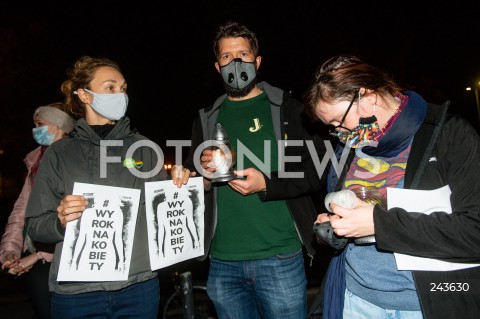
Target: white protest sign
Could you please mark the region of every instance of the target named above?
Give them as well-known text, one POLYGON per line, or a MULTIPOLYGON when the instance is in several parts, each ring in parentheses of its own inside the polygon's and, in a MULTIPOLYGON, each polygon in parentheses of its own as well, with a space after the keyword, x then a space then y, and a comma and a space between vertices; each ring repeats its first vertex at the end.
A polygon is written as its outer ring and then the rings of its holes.
POLYGON ((83 195, 90 202, 80 218, 67 224, 57 280, 62 281, 115 281, 128 279, 132 248, 141 190, 81 183, 74 183, 73 195, 83 195))
POLYGON ((204 200, 203 177, 195 177, 189 179, 188 183, 180 188, 173 184, 172 180, 145 183, 145 195, 151 269, 154 270, 168 266, 182 261, 200 256, 204 254, 204 200))
MULTIPOLYGON (((399 207, 411 212, 420 212, 428 215, 434 212, 444 212, 448 214, 452 214, 452 208, 450 200, 451 190, 448 184, 440 188, 432 190, 417 190, 407 189, 387 188, 388 208, 399 207)), ((462 263, 458 263, 435 259, 396 253, 394 253, 398 270, 440 271, 448 271, 464 269, 480 266, 480 264, 462 263)))

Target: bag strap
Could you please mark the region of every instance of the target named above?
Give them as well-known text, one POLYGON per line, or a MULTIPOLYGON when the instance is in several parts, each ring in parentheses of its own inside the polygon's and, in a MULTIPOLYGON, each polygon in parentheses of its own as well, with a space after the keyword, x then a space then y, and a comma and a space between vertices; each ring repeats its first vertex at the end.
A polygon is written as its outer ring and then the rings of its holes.
POLYGON ((405 188, 416 189, 424 173, 427 163, 428 163, 444 124, 450 102, 448 101, 441 106, 430 104, 428 106, 428 112, 423 124, 415 135, 412 146, 412 150, 419 150, 417 151, 413 151, 410 155, 407 164, 407 170, 416 173, 413 175, 408 173, 405 177, 405 188), (422 152, 424 145, 427 145, 426 149, 422 152))

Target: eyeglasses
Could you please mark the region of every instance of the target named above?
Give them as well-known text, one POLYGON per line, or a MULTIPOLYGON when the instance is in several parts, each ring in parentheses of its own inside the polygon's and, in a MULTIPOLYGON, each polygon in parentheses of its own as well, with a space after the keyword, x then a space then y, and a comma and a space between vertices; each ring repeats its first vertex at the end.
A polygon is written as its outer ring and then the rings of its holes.
POLYGON ((357 93, 359 92, 355 93, 351 100, 349 105, 346 111, 338 125, 334 126, 333 129, 329 130, 329 135, 337 137, 338 134, 337 129, 344 129, 350 131, 353 131, 343 126, 342 125, 346 118, 353 104, 359 93, 357 93))

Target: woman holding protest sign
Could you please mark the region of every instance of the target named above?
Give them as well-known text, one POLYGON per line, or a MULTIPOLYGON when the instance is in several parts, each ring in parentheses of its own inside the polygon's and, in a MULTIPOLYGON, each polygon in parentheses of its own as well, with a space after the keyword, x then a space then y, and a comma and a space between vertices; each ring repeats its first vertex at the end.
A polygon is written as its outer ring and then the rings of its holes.
POLYGON ((28 205, 26 214, 27 232, 35 240, 44 242, 57 243, 51 269, 49 284, 52 295, 52 318, 123 317, 157 318, 160 291, 156 273, 151 270, 149 258, 145 205, 144 183, 168 178, 163 166, 162 152, 153 142, 130 128, 130 120, 125 115, 128 103, 127 84, 118 64, 108 59, 85 56, 80 58, 68 72, 68 78, 61 86, 68 112, 77 120, 71 139, 59 141, 47 150, 41 163, 28 205), (133 244, 127 280, 108 281, 104 278, 80 281, 58 281, 57 277, 61 258, 65 233, 68 223, 79 219, 91 203, 88 198, 80 195, 72 195, 75 182, 89 184, 93 187, 104 186, 119 187, 137 190, 141 192, 133 237, 133 244))

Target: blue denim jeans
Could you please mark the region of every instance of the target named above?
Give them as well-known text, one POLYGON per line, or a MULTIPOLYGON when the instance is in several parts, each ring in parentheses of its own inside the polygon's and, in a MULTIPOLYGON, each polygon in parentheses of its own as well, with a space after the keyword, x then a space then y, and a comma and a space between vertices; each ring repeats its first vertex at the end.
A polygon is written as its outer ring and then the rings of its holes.
POLYGON ((154 278, 149 280, 131 285, 123 289, 114 291, 97 291, 78 294, 64 294, 52 293, 52 319, 99 318, 147 318, 156 319, 157 317, 160 299, 160 292, 158 278, 154 278))
POLYGON ((306 279, 302 249, 289 254, 279 255, 266 259, 243 261, 223 261, 211 258, 209 275, 207 285, 207 292, 215 307, 219 319, 243 319, 272 318, 293 319, 306 318, 307 305, 306 296, 306 279))
POLYGON ((343 314, 343 318, 346 319, 354 318, 357 319, 423 319, 422 311, 406 311, 390 309, 385 309, 377 306, 357 296, 351 292, 347 288, 345 292, 345 297, 343 314))

